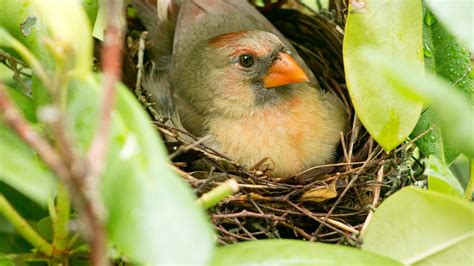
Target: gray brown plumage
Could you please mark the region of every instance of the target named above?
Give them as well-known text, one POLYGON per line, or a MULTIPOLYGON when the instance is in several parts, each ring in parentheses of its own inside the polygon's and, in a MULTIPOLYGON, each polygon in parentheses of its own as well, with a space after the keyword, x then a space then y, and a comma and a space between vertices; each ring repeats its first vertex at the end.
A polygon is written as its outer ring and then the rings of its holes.
POLYGON ((320 91, 313 75, 289 43, 257 10, 245 1, 237 0, 214 1, 194 0, 170 3, 167 7, 166 20, 160 20, 145 0, 141 1, 135 0, 134 4, 149 31, 155 44, 154 52, 156 72, 147 85, 154 93, 162 114, 173 118, 175 123, 197 136, 209 136, 206 144, 244 165, 250 167, 268 156, 276 165, 273 175, 284 176, 293 175, 309 167, 329 162, 334 159, 334 152, 339 140, 339 132, 345 129, 345 115, 342 105, 336 96, 320 91))

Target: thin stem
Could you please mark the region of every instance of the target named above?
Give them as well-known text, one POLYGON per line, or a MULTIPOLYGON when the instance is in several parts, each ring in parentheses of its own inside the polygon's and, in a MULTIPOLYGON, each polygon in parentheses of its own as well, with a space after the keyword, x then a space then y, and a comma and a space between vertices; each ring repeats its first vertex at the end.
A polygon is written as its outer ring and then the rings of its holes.
POLYGON ((465 198, 469 200, 473 199, 472 198, 472 194, 474 191, 474 160, 473 158, 469 158, 469 178, 467 186, 465 192, 465 198))
POLYGON ((31 245, 47 256, 51 256, 53 253, 53 246, 40 236, 28 223, 14 208, 1 193, 0 195, 0 213, 4 215, 5 217, 31 245))
POLYGON ((239 190, 239 186, 237 182, 233 179, 230 179, 213 189, 209 192, 204 194, 197 200, 197 204, 199 204, 202 208, 207 209, 208 209, 214 206, 228 196, 232 194, 237 192, 239 190))
POLYGON ((68 227, 70 211, 70 206, 71 202, 68 191, 65 185, 60 181, 58 189, 56 200, 56 217, 52 220, 53 224, 53 229, 54 233, 53 238, 53 244, 56 254, 63 254, 68 246, 68 227))
POLYGON ((104 91, 102 99, 102 107, 99 127, 95 135, 90 149, 88 153, 88 163, 93 177, 97 177, 101 173, 105 159, 107 143, 111 121, 111 117, 116 95, 115 85, 120 80, 121 76, 123 37, 124 36, 121 23, 122 13, 122 1, 110 0, 105 1, 106 7, 106 16, 107 24, 104 39, 104 43, 101 54, 102 69, 104 73, 103 85, 104 91))
POLYGON ((96 265, 101 266, 109 264, 107 257, 107 243, 104 226, 101 219, 102 208, 103 208, 99 190, 99 178, 103 170, 106 159, 106 154, 113 108, 116 96, 116 91, 115 86, 120 80, 121 76, 123 37, 124 37, 122 24, 123 12, 123 1, 113 0, 104 1, 106 13, 106 27, 103 47, 101 54, 102 69, 104 74, 103 85, 104 92, 102 98, 102 104, 100 118, 98 127, 87 155, 87 185, 90 189, 89 193, 90 199, 94 204, 90 204, 85 210, 90 211, 93 216, 90 223, 92 233, 90 242, 91 254, 91 265, 96 265))

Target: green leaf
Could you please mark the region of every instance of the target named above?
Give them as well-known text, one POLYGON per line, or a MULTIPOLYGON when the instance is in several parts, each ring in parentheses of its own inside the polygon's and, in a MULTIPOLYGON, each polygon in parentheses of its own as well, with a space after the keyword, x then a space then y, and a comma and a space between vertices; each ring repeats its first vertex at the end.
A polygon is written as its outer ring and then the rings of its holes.
POLYGON ((0 28, 3 28, 11 34, 15 38, 31 50, 37 56, 43 58, 41 55, 45 55, 47 54, 45 46, 40 40, 40 36, 46 34, 46 29, 36 22, 38 22, 34 11, 29 0, 16 1, 4 0, 0 0, 0 8, 3 14, 8 14, 8 16, 0 16, 0 28))
POLYGON ((453 197, 412 187, 408 187, 401 190, 390 197, 378 207, 367 229, 362 249, 395 259, 406 265, 474 265, 474 260, 472 249, 474 242, 474 226, 473 222, 474 212, 474 205, 470 202, 453 197))
POLYGON ((47 202, 52 199, 56 190, 56 184, 54 176, 43 164, 37 157, 35 153, 28 147, 0 120, 0 150, 8 154, 0 159, 0 180, 21 192, 42 206, 46 206, 47 202))
POLYGON ((379 49, 386 55, 389 61, 393 58, 402 58, 413 65, 413 75, 423 76, 422 33, 421 29, 422 21, 421 1, 367 0, 366 7, 361 10, 351 9, 348 16, 345 31, 343 55, 348 88, 356 112, 359 118, 371 135, 388 152, 405 140, 414 128, 421 112, 422 105, 417 101, 405 99, 398 91, 393 89, 392 85, 378 75, 376 67, 365 63, 364 58, 359 52, 362 47, 369 47, 379 49))
POLYGON ((452 32, 461 40, 466 44, 471 52, 474 53, 474 35, 472 26, 473 26, 474 13, 473 12, 473 4, 472 0, 458 0, 454 1, 438 0, 425 0, 431 9, 443 23, 452 32))
MULTIPOLYGON (((171 170, 165 149, 157 133, 142 108, 124 86, 117 86, 117 96, 113 118, 110 139, 108 145, 108 156, 102 180, 101 189, 107 213, 106 224, 108 238, 117 248, 133 261, 155 265, 178 264, 206 265, 213 249, 214 240, 210 225, 201 209, 197 207, 191 191, 183 181, 171 170)), ((78 142, 82 142, 78 148, 85 150, 90 144, 96 125, 99 107, 98 92, 101 88, 98 82, 89 80, 88 83, 77 83, 69 92, 70 99, 68 109, 69 119, 74 133, 73 137, 78 142)))
POLYGON ((9 98, 14 102, 16 106, 23 114, 25 118, 31 122, 36 122, 36 117, 34 104, 32 100, 27 96, 21 92, 19 90, 8 87, 6 87, 6 92, 9 98))
POLYGON ((85 11, 88 17, 90 24, 90 25, 94 25, 97 17, 98 12, 99 4, 97 0, 80 0, 81 4, 85 11))
POLYGON ((460 196, 461 198, 464 194, 464 191, 461 185, 457 179, 452 173, 446 164, 445 164, 439 159, 436 156, 430 155, 429 158, 424 160, 425 166, 425 170, 423 174, 428 176, 428 186, 429 190, 435 191, 447 194, 460 196))
POLYGON ((48 216, 38 221, 36 225, 38 231, 44 239, 50 242, 53 240, 53 229, 51 217, 48 216))
POLYGON ((91 28, 86 13, 78 1, 48 0, 31 0, 32 3, 42 21, 51 33, 53 42, 51 43, 59 52, 68 52, 63 55, 68 57, 61 60, 70 60, 69 64, 74 66, 72 70, 82 78, 89 74, 92 58, 92 49, 91 28))
POLYGON ((257 241, 245 242, 218 248, 210 266, 222 266, 226 265, 239 266, 249 265, 270 266, 291 266, 336 265, 403 265, 394 260, 357 249, 338 245, 334 245, 319 243, 311 243, 303 241, 293 240, 259 240, 257 241))
MULTIPOLYGON (((455 37, 451 35, 430 11, 425 9, 423 29, 424 44, 425 66, 427 70, 444 78, 456 87, 463 92, 473 106, 474 102, 474 81, 468 75, 471 70, 470 53, 459 44, 455 37)), ((422 153, 426 156, 433 154, 447 163, 451 163, 459 154, 452 146, 443 139, 439 127, 437 127, 435 114, 431 108, 428 108, 422 115, 411 136, 415 137, 422 133, 429 128, 433 126, 433 130, 420 139, 416 143, 422 153)))
POLYGON ((405 97, 416 100, 422 100, 427 104, 431 104, 434 109, 443 133, 443 137, 456 149, 471 157, 474 157, 474 139, 471 134, 474 132, 474 112, 469 103, 462 93, 449 85, 445 81, 441 80, 429 73, 422 77, 413 74, 417 68, 408 62, 389 57, 379 51, 368 49, 362 52, 366 59, 366 64, 370 64, 376 67, 377 71, 372 73, 385 79, 392 84, 393 88, 402 92, 405 97))
MULTIPOLYGON (((28 220, 38 220, 48 215, 48 211, 43 207, 39 205, 26 196, 5 183, 0 181, 0 192, 10 203, 19 214, 23 217, 28 220)), ((3 226, 0 221, 0 228, 5 229, 1 227, 3 226)), ((0 230, 1 233, 4 230, 0 230)))
POLYGON ((415 128, 410 136, 414 139, 424 133, 431 128, 431 130, 420 138, 416 143, 422 154, 426 157, 430 155, 434 155, 449 164, 455 160, 458 156, 460 152, 455 149, 448 143, 443 138, 441 130, 438 125, 438 122, 436 118, 436 114, 432 107, 428 107, 422 114, 415 128))
POLYGON ((7 266, 15 266, 15 265, 12 261, 7 258, 3 258, 1 253, 0 255, 0 265, 7 266))
MULTIPOLYGON (((52 69, 55 64, 52 56, 44 44, 44 38, 47 34, 46 27, 40 23, 34 10, 31 6, 31 0, 26 0, 18 1, 0 0, 0 10, 6 14, 10 14, 7 16, 0 16, 0 47, 8 47, 12 48, 11 37, 25 46, 36 58, 41 58, 42 66, 52 69)), ((37 80, 34 72, 32 90, 33 100, 35 103, 35 108, 49 102, 49 95, 47 91, 37 80)), ((21 57, 12 49, 7 49, 7 51, 19 58, 21 57)), ((22 54, 23 58, 26 54, 22 54)), ((28 61, 24 57, 23 60, 28 61)))

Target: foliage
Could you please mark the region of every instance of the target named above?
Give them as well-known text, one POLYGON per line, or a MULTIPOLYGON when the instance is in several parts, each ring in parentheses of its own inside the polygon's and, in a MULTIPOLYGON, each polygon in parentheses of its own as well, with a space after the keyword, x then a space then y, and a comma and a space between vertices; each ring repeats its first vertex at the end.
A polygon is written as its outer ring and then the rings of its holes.
POLYGON ((461 3, 443 11, 434 0, 427 3, 439 19, 428 10, 423 10, 421 1, 368 0, 350 8, 345 32, 344 58, 348 87, 356 113, 369 132, 388 152, 403 143, 409 145, 415 141, 421 152, 427 178, 428 190, 411 187, 403 189, 387 199, 376 211, 363 236, 358 236, 363 243, 361 248, 288 240, 255 241, 217 248, 211 225, 202 208, 211 206, 236 189, 231 187, 222 187, 196 201, 191 190, 176 173, 170 163, 164 146, 142 107, 122 83, 110 83, 112 73, 92 71, 92 26, 96 21, 98 10, 98 2, 92 0, 79 2, 55 0, 30 0, 16 1, 0 0, 0 9, 12 15, 0 17, 0 60, 11 68, 12 77, 0 82, 0 264, 14 264, 40 260, 56 263, 75 261, 90 253, 94 263, 102 234, 108 238, 102 240, 103 254, 122 262, 158 265, 177 263, 195 265, 329 265, 350 263, 396 265, 457 263, 471 266, 474 259, 469 250, 474 241, 473 206, 470 202, 474 185, 474 165, 471 160, 471 174, 468 186, 463 188, 447 166, 460 153, 474 157, 472 96, 474 87, 469 51, 463 48, 463 40, 469 37, 465 29, 465 7, 461 3), (90 154, 102 147, 105 153, 91 158, 90 154), (85 226, 86 230, 75 229, 76 220, 85 226), (106 105, 115 99, 115 105, 107 112, 106 105), (12 62, 24 66, 20 70, 11 66, 12 62), (95 142, 100 136, 105 137, 103 142, 95 142), (428 72, 424 78, 423 67, 428 72))
POLYGON ((399 261, 406 265, 444 265, 448 264, 463 265, 473 265, 474 259, 470 251, 474 240, 474 226, 472 222, 474 215, 474 205, 470 202, 433 192, 410 187, 403 189, 384 202, 378 209, 374 216, 372 221, 367 230, 362 249, 386 256, 399 261))

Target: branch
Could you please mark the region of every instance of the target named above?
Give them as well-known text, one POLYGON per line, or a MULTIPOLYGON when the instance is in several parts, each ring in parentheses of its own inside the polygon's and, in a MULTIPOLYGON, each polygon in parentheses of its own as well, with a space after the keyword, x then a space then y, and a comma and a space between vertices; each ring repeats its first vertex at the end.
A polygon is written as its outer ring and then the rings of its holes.
POLYGON ((104 43, 101 54, 102 69, 104 74, 103 86, 104 90, 99 128, 97 131, 88 154, 88 159, 89 171, 91 171, 91 177, 98 177, 102 171, 106 155, 106 150, 110 127, 112 111, 116 95, 115 85, 121 78, 122 61, 123 33, 121 24, 122 12, 122 1, 110 0, 105 1, 106 7, 106 20, 107 22, 104 39, 104 43))

